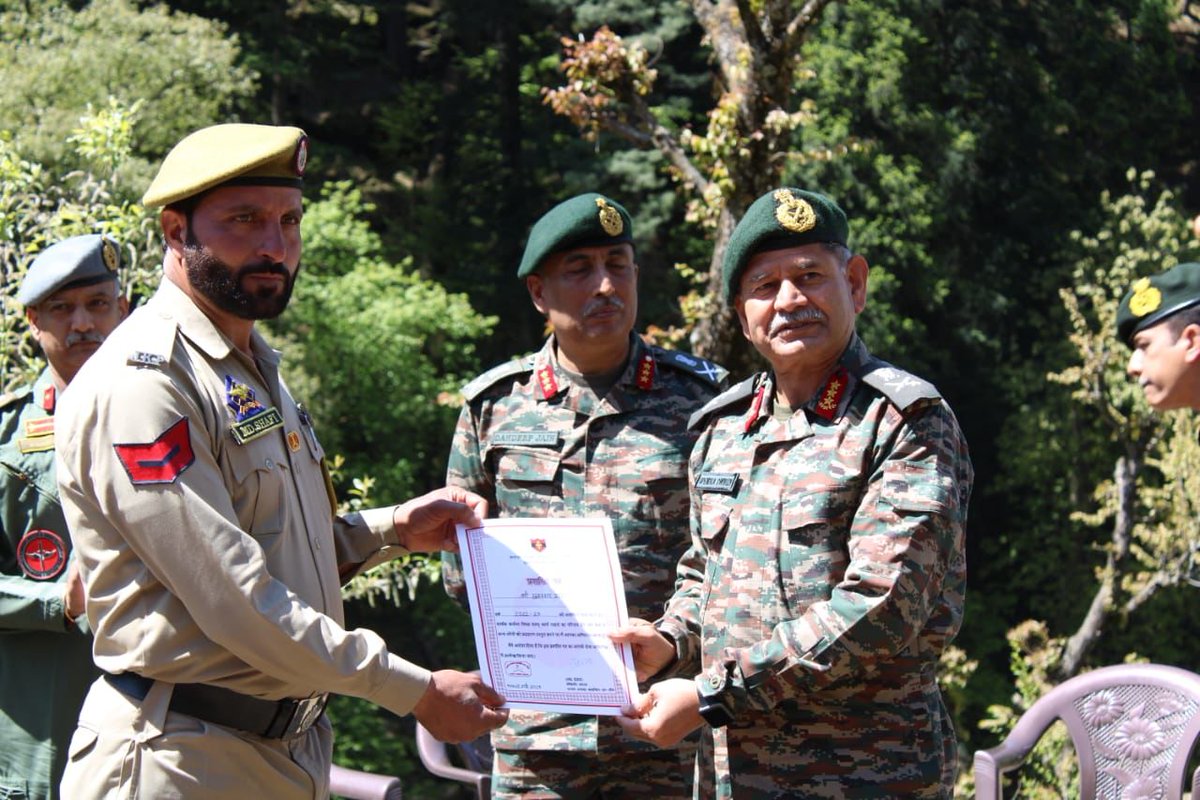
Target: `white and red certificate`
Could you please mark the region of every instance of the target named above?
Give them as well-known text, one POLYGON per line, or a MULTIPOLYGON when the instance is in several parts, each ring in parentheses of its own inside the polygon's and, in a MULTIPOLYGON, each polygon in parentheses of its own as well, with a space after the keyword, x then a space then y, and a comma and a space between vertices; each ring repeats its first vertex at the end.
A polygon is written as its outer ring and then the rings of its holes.
POLYGON ((485 682, 506 697, 506 708, 617 716, 636 694, 636 680, 630 647, 611 643, 606 634, 628 622, 622 577, 610 521, 605 518, 538 519, 489 519, 479 528, 458 527, 458 539, 481 672, 485 682))

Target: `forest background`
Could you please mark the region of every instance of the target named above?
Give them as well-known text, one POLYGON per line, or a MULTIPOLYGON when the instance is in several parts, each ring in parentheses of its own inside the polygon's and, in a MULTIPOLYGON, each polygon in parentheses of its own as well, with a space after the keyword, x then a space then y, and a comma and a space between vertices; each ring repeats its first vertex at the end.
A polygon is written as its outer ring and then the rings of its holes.
MULTIPOLYGON (((547 331, 514 274, 530 223, 557 201, 580 191, 605 191, 632 211, 641 273, 641 328, 658 342, 719 359, 740 376, 760 367, 712 296, 712 271, 731 227, 753 197, 782 183, 824 190, 849 212, 853 244, 872 263, 870 301, 858 327, 874 352, 935 382, 959 414, 977 472, 968 528, 969 587, 965 625, 942 667, 966 767, 974 750, 996 744, 1018 713, 1056 681, 1096 666, 1137 659, 1200 668, 1196 586, 1200 581, 1200 453, 1193 414, 1152 415, 1123 371, 1127 351, 1112 337, 1116 301, 1132 279, 1200 256, 1189 221, 1200 209, 1200 3, 1171 0, 520 0, 179 0, 175 2, 0 0, 0 252, 4 300, 0 376, 9 390, 41 369, 14 294, 35 253, 63 236, 103 229, 124 245, 126 290, 137 300, 153 292, 161 253, 154 220, 137 202, 165 151, 187 132, 223 120, 299 125, 311 136, 303 272, 290 310, 268 328, 295 394, 311 406, 347 505, 399 500, 441 484, 461 384, 483 368, 536 348, 547 331)), ((430 668, 475 666, 468 617, 442 594, 435 560, 413 558, 348 589, 349 621, 381 631, 397 652, 430 668)), ((457 797, 458 787, 431 780, 416 761, 410 723, 346 697, 333 705, 339 763, 401 775, 411 796, 457 797)), ((1069 796, 1072 785, 1059 736, 1020 777, 1025 796, 1069 796)))

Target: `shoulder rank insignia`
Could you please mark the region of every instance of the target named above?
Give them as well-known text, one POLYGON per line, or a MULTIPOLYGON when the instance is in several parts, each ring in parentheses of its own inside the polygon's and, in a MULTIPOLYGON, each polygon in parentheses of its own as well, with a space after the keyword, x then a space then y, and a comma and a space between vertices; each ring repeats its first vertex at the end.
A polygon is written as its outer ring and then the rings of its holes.
POLYGON ((114 444, 114 450, 134 485, 172 483, 196 460, 191 444, 188 417, 182 417, 150 443, 114 444))
POLYGON ((17 557, 23 573, 30 579, 42 581, 52 580, 62 572, 67 563, 67 548, 61 536, 47 529, 33 529, 26 533, 19 542, 17 548, 17 557))
POLYGON ((751 397, 754 393, 759 376, 753 375, 743 380, 711 400, 692 414, 688 421, 688 429, 694 429, 710 415, 720 410, 751 397))
POLYGON ((491 368, 464 385, 461 391, 466 401, 471 402, 484 391, 504 378, 524 374, 532 370, 534 357, 531 355, 520 358, 515 358, 491 368))
POLYGON ((843 367, 839 367, 830 377, 818 394, 813 410, 817 415, 827 420, 832 420, 848 385, 848 371, 843 367))
POLYGON ((132 366, 143 367, 158 368, 162 366, 166 360, 164 356, 156 353, 138 351, 131 354, 127 360, 127 364, 132 366))
POLYGON ((239 383, 230 375, 225 376, 226 395, 226 405, 234 412, 235 422, 230 428, 236 442, 241 445, 259 437, 274 429, 284 426, 283 419, 275 407, 266 408, 256 400, 254 390, 245 384, 239 383))
POLYGON ((659 349, 660 357, 679 368, 706 381, 714 386, 719 387, 728 374, 727 370, 712 362, 699 357, 676 351, 659 349))

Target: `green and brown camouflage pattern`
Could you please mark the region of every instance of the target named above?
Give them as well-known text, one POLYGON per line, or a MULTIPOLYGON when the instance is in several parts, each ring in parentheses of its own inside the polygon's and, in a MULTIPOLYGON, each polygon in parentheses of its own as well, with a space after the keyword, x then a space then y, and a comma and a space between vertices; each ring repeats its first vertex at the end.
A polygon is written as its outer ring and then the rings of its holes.
MULTIPOLYGON (((591 390, 572 381, 557 363, 553 337, 534 355, 494 368, 463 388, 466 401, 459 418, 448 465, 447 483, 475 491, 488 500, 491 514, 500 517, 607 517, 612 521, 630 616, 652 619, 660 615, 673 590, 677 562, 689 544, 687 465, 689 452, 698 433, 687 430, 688 417, 719 393, 726 371, 701 359, 651 346, 633 334, 628 366, 605 397, 599 399, 591 390), (653 361, 652 376, 638 375, 647 354, 653 361), (520 443, 523 439, 554 442, 550 444, 520 443)), ((508 725, 492 734, 497 750, 583 750, 614 754, 613 769, 631 770, 630 751, 646 751, 653 747, 628 737, 611 719, 513 710, 508 725)), ((458 558, 443 553, 443 577, 448 592, 461 600, 464 596, 458 558)))
POLYGON ((679 640, 682 656, 672 674, 695 674, 699 693, 717 698, 734 716, 726 728, 705 728, 699 761, 701 797, 951 797, 955 768, 955 736, 935 678, 940 653, 961 626, 966 575, 964 535, 973 472, 964 438, 952 411, 930 384, 876 359, 855 336, 842 359, 847 387, 827 420, 816 409, 823 392, 801 410, 781 420, 772 413, 773 376, 759 375, 721 395, 692 420, 703 430, 691 457, 692 546, 680 562, 677 589, 658 625, 679 640), (713 476, 737 476, 733 493, 696 488, 715 484, 713 476))

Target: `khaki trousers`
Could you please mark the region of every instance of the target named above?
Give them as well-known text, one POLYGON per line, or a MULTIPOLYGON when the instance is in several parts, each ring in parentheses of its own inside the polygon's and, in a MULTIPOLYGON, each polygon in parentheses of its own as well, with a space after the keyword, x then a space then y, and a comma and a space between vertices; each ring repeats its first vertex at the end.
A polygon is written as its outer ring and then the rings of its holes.
POLYGON ((102 678, 93 683, 81 709, 78 725, 69 744, 68 763, 61 785, 62 797, 77 800, 224 800, 235 797, 257 800, 323 800, 328 797, 328 776, 332 750, 332 731, 324 715, 306 734, 287 741, 265 739, 168 711, 172 685, 156 682, 142 702, 126 696, 102 678))

